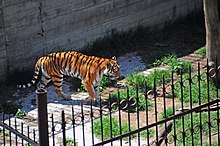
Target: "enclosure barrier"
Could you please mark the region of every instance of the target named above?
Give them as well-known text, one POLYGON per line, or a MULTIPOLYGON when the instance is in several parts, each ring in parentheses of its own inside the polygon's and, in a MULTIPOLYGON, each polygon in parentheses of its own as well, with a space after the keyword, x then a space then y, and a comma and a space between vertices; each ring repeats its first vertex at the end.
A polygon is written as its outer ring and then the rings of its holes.
MULTIPOLYGON (((99 104, 95 105, 92 102, 89 106, 82 103, 80 106, 73 105, 71 111, 71 115, 67 115, 65 111, 61 111, 61 120, 55 119, 53 114, 49 116, 49 128, 48 133, 50 143, 54 146, 59 144, 64 146, 69 145, 89 146, 90 145, 98 146, 103 145, 127 145, 131 146, 164 145, 220 145, 219 122, 220 122, 219 115, 219 90, 214 86, 219 84, 219 80, 212 80, 219 75, 219 67, 211 68, 207 67, 207 68, 200 67, 200 62, 197 67, 189 68, 186 73, 180 72, 179 74, 172 72, 169 79, 163 76, 161 79, 161 84, 155 79, 152 87, 151 87, 145 83, 144 89, 139 86, 131 87, 127 87, 124 89, 119 89, 116 93, 109 95, 109 99, 101 99, 99 104), (56 138, 61 136, 61 139, 56 138)), ((35 140, 32 141, 25 138, 23 139, 31 143, 36 144, 35 140)), ((6 131, 6 126, 1 125, 6 131)), ((8 131, 13 132, 9 128, 7 128, 8 131)), ((41 119, 45 122, 48 121, 41 119)), ((42 117, 46 118, 46 115, 42 117)))

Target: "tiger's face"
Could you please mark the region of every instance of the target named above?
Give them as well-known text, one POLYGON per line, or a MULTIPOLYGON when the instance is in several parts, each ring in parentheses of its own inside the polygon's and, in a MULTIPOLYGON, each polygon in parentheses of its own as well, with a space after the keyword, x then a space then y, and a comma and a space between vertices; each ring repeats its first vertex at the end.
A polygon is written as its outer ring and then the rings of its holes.
POLYGON ((119 66, 116 61, 116 57, 112 57, 112 60, 111 58, 107 64, 107 75, 114 76, 115 78, 119 78, 120 76, 120 70, 119 66))

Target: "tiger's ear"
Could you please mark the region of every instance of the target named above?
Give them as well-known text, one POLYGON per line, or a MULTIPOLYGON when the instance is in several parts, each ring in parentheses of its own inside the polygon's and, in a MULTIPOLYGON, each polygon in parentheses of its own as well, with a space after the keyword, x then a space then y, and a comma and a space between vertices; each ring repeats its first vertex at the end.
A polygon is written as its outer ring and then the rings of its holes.
POLYGON ((108 69, 112 68, 111 67, 111 66, 110 62, 107 62, 106 64, 108 69))
POLYGON ((114 56, 111 58, 114 60, 116 60, 116 57, 114 56))

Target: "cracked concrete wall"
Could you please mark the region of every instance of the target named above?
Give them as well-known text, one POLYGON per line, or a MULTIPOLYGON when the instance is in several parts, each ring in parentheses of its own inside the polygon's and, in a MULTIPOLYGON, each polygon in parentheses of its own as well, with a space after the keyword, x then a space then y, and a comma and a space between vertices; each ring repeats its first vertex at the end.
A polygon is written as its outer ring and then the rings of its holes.
POLYGON ((114 28, 120 31, 129 29, 135 27, 139 24, 146 26, 162 25, 166 22, 172 21, 193 11, 197 11, 202 8, 202 0, 0 0, 0 69, 0 80, 4 80, 7 74, 17 70, 21 70, 27 68, 33 68, 37 58, 48 53, 57 51, 61 48, 64 48, 74 50, 78 50, 88 43, 100 37, 104 36, 106 32, 114 28))

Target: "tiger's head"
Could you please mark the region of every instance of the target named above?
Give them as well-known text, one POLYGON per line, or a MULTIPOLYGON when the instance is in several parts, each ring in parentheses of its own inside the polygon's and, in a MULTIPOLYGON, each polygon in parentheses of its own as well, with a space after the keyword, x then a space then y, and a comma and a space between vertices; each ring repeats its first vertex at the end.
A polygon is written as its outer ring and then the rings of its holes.
POLYGON ((113 77, 119 78, 120 76, 120 71, 119 66, 116 61, 116 57, 114 57, 116 56, 112 57, 112 59, 108 59, 110 60, 106 63, 107 67, 106 70, 104 74, 108 75, 112 77, 115 76, 113 77))

